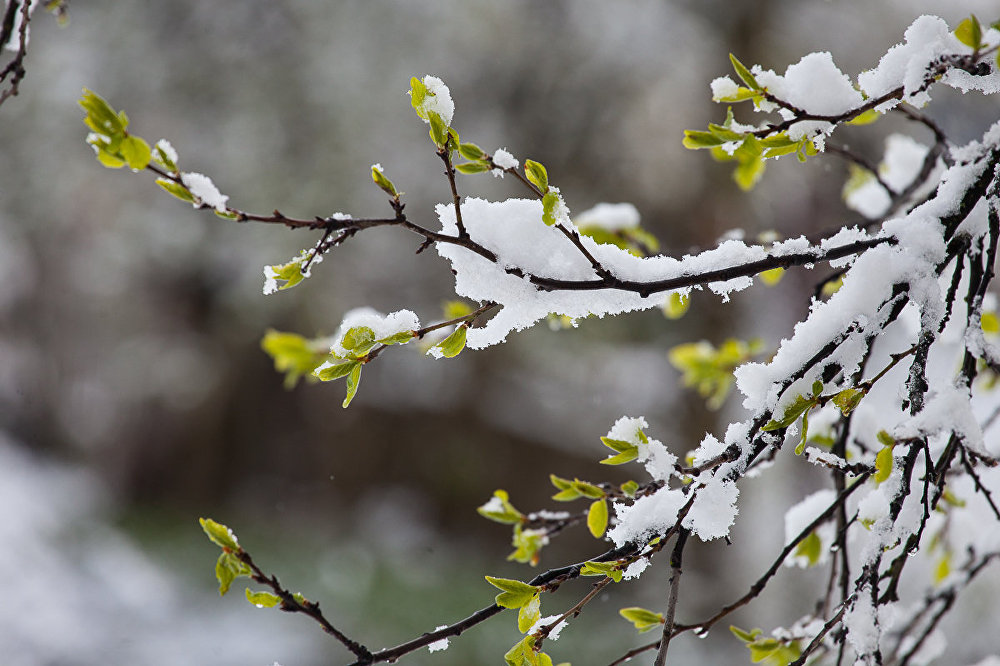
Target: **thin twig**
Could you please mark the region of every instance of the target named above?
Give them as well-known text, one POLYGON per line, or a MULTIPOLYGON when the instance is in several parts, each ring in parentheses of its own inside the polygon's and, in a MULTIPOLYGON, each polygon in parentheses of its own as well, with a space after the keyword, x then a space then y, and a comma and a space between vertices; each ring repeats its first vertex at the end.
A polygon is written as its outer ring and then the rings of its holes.
POLYGON ((349 650, 363 663, 371 663, 371 653, 368 648, 351 639, 337 629, 328 621, 320 610, 319 604, 306 600, 300 601, 289 591, 281 586, 277 578, 273 575, 269 576, 263 572, 253 560, 249 553, 241 548, 236 556, 253 571, 252 580, 269 587, 281 600, 281 610, 288 612, 297 612, 308 616, 318 623, 324 631, 332 636, 349 650))
POLYGON ((795 661, 791 662, 788 666, 803 666, 806 660, 821 644, 827 633, 840 622, 847 608, 854 602, 856 595, 852 595, 841 604, 839 609, 830 620, 826 622, 821 630, 806 647, 795 661))
POLYGON ((566 611, 555 620, 547 624, 541 628, 534 634, 536 637, 535 649, 538 649, 541 644, 549 635, 552 631, 568 618, 578 616, 584 607, 606 587, 613 581, 610 577, 605 577, 593 585, 591 591, 572 607, 566 611))
POLYGON ((675 631, 675 613, 677 605, 680 579, 682 572, 682 562, 683 550, 690 532, 682 528, 678 532, 673 551, 670 558, 671 574, 669 581, 669 593, 666 613, 659 648, 653 666, 664 666, 670 641, 675 631))
POLYGON ((467 239, 469 235, 463 223, 461 207, 461 202, 457 187, 455 170, 451 160, 452 151, 451 147, 452 135, 449 133, 444 145, 437 152, 438 156, 441 158, 445 165, 445 173, 449 182, 452 195, 455 212, 456 226, 458 230, 458 237, 462 239, 467 239))
POLYGON ((750 588, 749 592, 733 602, 725 606, 710 618, 692 625, 702 631, 706 631, 723 618, 739 608, 746 605, 755 598, 763 591, 771 577, 775 575, 787 556, 806 538, 818 527, 831 518, 838 507, 845 502, 847 498, 863 485, 869 475, 866 473, 859 477, 857 481, 840 493, 830 505, 815 519, 811 522, 788 544, 784 547, 768 569, 750 588))

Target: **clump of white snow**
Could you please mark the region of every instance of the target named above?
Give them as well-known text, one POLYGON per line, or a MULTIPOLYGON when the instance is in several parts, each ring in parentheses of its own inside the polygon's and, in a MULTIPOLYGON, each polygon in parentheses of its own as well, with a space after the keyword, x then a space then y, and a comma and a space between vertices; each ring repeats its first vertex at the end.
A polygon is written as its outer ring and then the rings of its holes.
POLYGON ((193 205, 197 208, 203 204, 214 208, 219 212, 226 212, 226 203, 229 197, 221 194, 209 177, 199 173, 193 172, 182 172, 181 177, 182 182, 196 199, 193 205))
POLYGON ((502 178, 506 169, 517 169, 520 165, 519 161, 510 153, 506 149, 502 148, 496 151, 492 157, 492 161, 498 168, 492 170, 494 177, 498 176, 502 178))
POLYGON ((169 141, 165 139, 159 139, 155 145, 155 147, 161 151, 167 158, 168 160, 176 165, 179 158, 177 152, 169 141))
MULTIPOLYGON (((815 115, 836 116, 864 104, 864 97, 853 85, 850 79, 834 64, 831 54, 825 51, 806 55, 797 63, 789 66, 783 76, 755 65, 753 72, 758 82, 777 98, 804 112, 815 115)), ((794 141, 832 128, 829 122, 818 121, 804 121, 793 124, 789 131, 789 137, 794 141)))
MULTIPOLYGON (((824 489, 811 494, 789 509, 785 515, 785 542, 790 543, 811 523, 831 505, 836 500, 836 493, 829 489, 824 489)), ((830 548, 834 541, 836 534, 836 525, 831 521, 826 521, 812 532, 820 539, 820 550, 818 559, 814 562, 805 555, 792 553, 785 561, 786 566, 807 567, 814 564, 824 564, 829 560, 830 548)))
MULTIPOLYGON (((539 630, 544 628, 558 620, 562 616, 556 615, 551 615, 539 619, 526 633, 529 635, 539 630)), ((548 638, 552 640, 558 640, 562 630, 568 625, 568 620, 562 620, 551 629, 548 634, 548 638)))
MULTIPOLYGON (((538 278, 574 282, 599 281, 592 264, 559 229, 544 225, 542 204, 539 200, 512 199, 497 203, 470 197, 462 205, 463 222, 470 238, 495 254, 498 260, 493 261, 453 243, 435 243, 438 253, 450 261, 456 276, 455 294, 480 302, 493 301, 504 307, 482 327, 469 329, 466 346, 476 349, 503 342, 509 333, 527 328, 554 313, 578 320, 593 315, 600 317, 662 306, 667 296, 666 290, 644 297, 635 292, 617 289, 547 290, 516 274, 519 270, 538 278)), ((614 275, 623 280, 647 283, 725 269, 777 255, 813 250, 805 238, 797 238, 778 243, 767 249, 735 240, 725 241, 713 249, 678 259, 666 256, 638 257, 611 244, 599 244, 586 236, 579 239, 590 254, 614 275)), ((746 288, 753 284, 753 277, 744 276, 708 283, 708 288, 726 298, 730 292, 746 288)), ((440 203, 436 209, 445 235, 457 236, 454 205, 440 203)))
MULTIPOLYGON (((449 638, 444 638, 437 641, 427 644, 428 651, 432 653, 446 650, 449 646, 449 638)), ((434 631, 439 631, 448 627, 448 625, 441 625, 436 627, 434 631)))
POLYGON ((738 93, 739 87, 728 75, 714 79, 710 84, 711 88, 713 101, 717 101, 734 96, 738 93))
POLYGON ((639 212, 632 203, 599 203, 578 215, 572 220, 577 227, 597 227, 609 231, 615 231, 623 229, 633 228, 639 225, 640 219, 639 212))
MULTIPOLYGON (((451 127, 455 106, 448 88, 440 78, 427 74, 422 80, 427 89, 427 93, 421 106, 421 110, 425 112, 425 116, 430 111, 438 114, 446 126, 451 127)), ((425 118, 425 122, 431 122, 425 118)))
MULTIPOLYGON (((907 135, 891 134, 886 139, 884 158, 878 169, 882 181, 896 193, 902 192, 918 175, 929 148, 907 135)), ((848 206, 870 219, 876 219, 887 213, 891 202, 891 195, 873 178, 854 190, 847 193, 846 202, 848 206)), ((937 182, 937 178, 932 174, 928 181, 932 185, 937 182)), ((913 193, 915 197, 919 197, 927 191, 913 193)))
MULTIPOLYGON (((929 87, 925 82, 932 67, 941 56, 967 53, 971 50, 959 41, 949 29, 946 21, 934 16, 925 15, 916 19, 904 33, 904 42, 889 49, 874 69, 863 72, 858 76, 859 87, 871 98, 878 98, 902 86, 904 91, 904 101, 919 108, 930 102, 929 87)), ((1000 91, 1000 68, 994 66, 990 73, 984 76, 974 76, 968 72, 952 68, 941 79, 942 83, 963 91, 978 90, 986 94, 992 94, 1000 91)), ((984 44, 993 45, 1000 43, 1000 31, 990 27, 983 34, 984 44)), ((897 105, 903 100, 891 99, 882 104, 877 110, 884 111, 897 105)))

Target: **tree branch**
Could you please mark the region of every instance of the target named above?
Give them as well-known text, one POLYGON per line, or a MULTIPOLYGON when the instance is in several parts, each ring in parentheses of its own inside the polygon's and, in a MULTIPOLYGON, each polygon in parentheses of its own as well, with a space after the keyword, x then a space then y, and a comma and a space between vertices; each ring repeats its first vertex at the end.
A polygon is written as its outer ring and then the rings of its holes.
POLYGON ((675 614, 678 598, 680 578, 682 571, 682 560, 683 550, 690 532, 682 528, 678 533, 670 559, 671 573, 669 581, 669 593, 666 613, 659 648, 653 666, 664 666, 670 641, 675 631, 675 614))

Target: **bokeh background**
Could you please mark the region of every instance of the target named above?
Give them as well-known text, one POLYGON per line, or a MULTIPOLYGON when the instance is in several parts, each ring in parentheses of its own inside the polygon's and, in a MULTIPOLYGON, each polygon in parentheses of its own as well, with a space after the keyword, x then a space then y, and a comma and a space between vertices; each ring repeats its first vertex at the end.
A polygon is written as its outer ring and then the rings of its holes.
MULTIPOLYGON (((711 103, 708 81, 730 72, 728 54, 781 71, 809 51, 828 50, 851 77, 874 64, 919 13, 935 13, 954 25, 970 12, 995 20, 996 1, 820 0, 658 0, 242 1, 133 3, 97 0, 71 3, 68 27, 37 11, 20 95, 0 107, 0 560, 5 602, 0 607, 0 662, 16 666, 123 663, 305 666, 349 661, 347 653, 306 619, 258 609, 215 592, 213 548, 196 523, 205 514, 231 525, 261 564, 320 602, 337 627, 378 649, 459 619, 492 600, 483 573, 526 579, 534 573, 507 561, 509 532, 474 513, 496 488, 507 488, 520 509, 554 508, 547 474, 602 479, 600 436, 623 414, 646 416, 651 433, 680 455, 741 410, 734 399, 716 413, 680 385, 665 350, 684 341, 762 337, 771 349, 805 312, 816 275, 792 272, 776 288, 755 287, 724 306, 711 294, 696 294, 688 316, 675 323, 654 312, 553 331, 542 325, 498 347, 438 362, 407 349, 393 350, 368 369, 351 409, 342 410, 343 383, 285 388, 258 344, 268 327, 313 335, 333 333, 345 311, 366 304, 386 312, 407 307, 431 323, 451 293, 449 266, 432 252, 414 255, 420 239, 389 230, 367 231, 332 253, 303 286, 263 297, 261 267, 284 261, 316 240, 308 233, 218 219, 166 196, 146 175, 103 169, 93 158, 76 100, 87 86, 128 112, 137 135, 171 140, 185 170, 205 172, 241 210, 304 216, 389 214, 382 193, 369 182, 368 166, 378 161, 403 192, 411 218, 433 226, 433 205, 450 196, 436 156, 405 95, 411 75, 436 74, 450 85, 462 139, 543 162, 575 212, 602 201, 631 201, 670 254, 710 245, 732 227, 797 235, 855 219, 839 202, 846 169, 836 158, 773 163, 756 191, 742 194, 729 178, 730 167, 680 147, 681 131, 721 119, 725 110, 711 103)), ((692 620, 742 592, 781 547, 783 508, 814 489, 817 479, 798 466, 783 475, 788 485, 745 486, 733 543, 697 546, 689 558, 680 622, 692 620)), ((630 588, 598 600, 550 650, 577 665, 606 663, 641 641, 615 611, 626 605, 661 606, 667 576, 653 570, 630 588)), ((503 618, 471 630, 443 654, 415 653, 413 664, 497 663, 518 634, 503 618)), ((732 621, 768 629, 809 612, 810 577, 789 570, 775 591, 732 621)), ((930 113, 957 141, 972 138, 997 116, 996 102, 941 90, 930 113)), ((746 651, 720 627, 709 642, 686 636, 675 644, 679 659, 743 663, 746 651)), ((586 536, 568 534, 544 551, 542 569, 602 551, 586 536)), ((852 147, 877 161, 885 133, 906 126, 889 119, 851 134, 852 147)), ((482 176, 461 180, 462 194, 500 198, 521 195, 514 182, 482 176)), ((568 608, 587 587, 544 601, 546 615, 568 608)), ((972 636, 963 649, 974 655, 991 636, 972 636)))

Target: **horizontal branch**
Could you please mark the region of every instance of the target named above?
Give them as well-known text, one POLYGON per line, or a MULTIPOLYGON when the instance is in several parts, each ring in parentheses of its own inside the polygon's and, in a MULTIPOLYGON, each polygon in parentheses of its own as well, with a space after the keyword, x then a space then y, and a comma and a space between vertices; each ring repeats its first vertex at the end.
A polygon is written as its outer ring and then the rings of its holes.
POLYGON ((808 251, 770 256, 758 260, 691 274, 647 282, 621 279, 614 276, 595 280, 561 280, 524 274, 532 283, 546 290, 592 291, 606 289, 614 289, 632 292, 645 296, 665 291, 714 282, 722 282, 742 277, 750 277, 767 270, 797 266, 839 259, 882 244, 896 244, 896 239, 884 236, 850 243, 826 250, 815 247, 808 251))
MULTIPOLYGON (((468 629, 479 624, 504 610, 505 609, 494 603, 477 611, 456 623, 435 631, 426 633, 405 643, 373 653, 370 658, 357 660, 349 666, 369 666, 376 663, 393 662, 403 656, 437 641, 459 635, 468 629)), ((566 580, 578 577, 587 561, 604 562, 616 560, 632 555, 638 548, 633 545, 627 544, 621 547, 610 550, 598 556, 585 561, 559 568, 549 570, 534 577, 527 583, 536 587, 556 582, 560 584, 566 580)))

